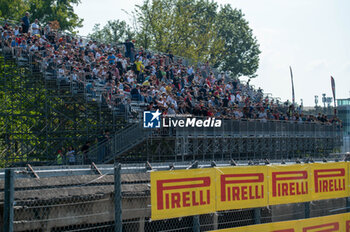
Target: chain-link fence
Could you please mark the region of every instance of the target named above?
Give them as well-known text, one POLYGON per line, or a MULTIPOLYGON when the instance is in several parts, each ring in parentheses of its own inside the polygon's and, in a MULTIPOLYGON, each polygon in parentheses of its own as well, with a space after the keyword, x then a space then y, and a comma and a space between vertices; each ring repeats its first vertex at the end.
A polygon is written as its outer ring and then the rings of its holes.
POLYGON ((146 231, 206 231, 288 220, 293 220, 349 212, 349 198, 343 198, 300 203, 271 206, 260 208, 228 210, 207 214, 155 221, 151 219, 150 176, 151 164, 127 165, 118 165, 113 166, 92 166, 89 172, 82 174, 66 171, 71 167, 51 167, 49 176, 44 169, 35 168, 27 169, 6 169, 4 174, 0 169, 0 216, 5 220, 0 220, 0 231, 146 231))

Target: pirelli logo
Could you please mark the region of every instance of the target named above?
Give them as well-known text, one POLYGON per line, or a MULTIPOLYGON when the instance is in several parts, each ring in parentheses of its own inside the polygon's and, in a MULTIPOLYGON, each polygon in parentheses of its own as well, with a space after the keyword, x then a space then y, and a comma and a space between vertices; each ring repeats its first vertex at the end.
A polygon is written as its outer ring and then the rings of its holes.
POLYGON ((346 197, 350 196, 349 187, 349 168, 347 163, 343 162, 328 164, 313 164, 311 167, 313 192, 312 193, 312 200, 317 200, 335 198, 339 198, 346 197))
POLYGON ((263 183, 264 179, 264 175, 261 173, 251 173, 247 174, 231 174, 221 175, 221 202, 230 201, 234 201, 249 200, 260 199, 264 197, 264 185, 263 183))
POLYGON ((267 171, 266 167, 241 167, 231 168, 227 167, 225 168, 217 168, 216 171, 216 202, 217 210, 221 210, 240 209, 244 208, 264 206, 268 204, 267 199, 267 171))
MULTIPOLYGON (((263 207, 271 205, 285 204, 317 200, 348 197, 350 196, 349 185, 349 168, 350 164, 345 162, 339 162, 335 163, 325 163, 282 165, 221 167, 186 170, 166 171, 157 171, 151 172, 151 203, 152 219, 155 220, 211 213, 219 211, 259 207, 263 207)), ((337 226, 330 224, 322 224, 326 229, 320 227, 319 231, 330 231, 336 230, 337 226)), ((312 227, 308 228, 304 227, 306 231, 318 231, 312 227)))
POLYGON ((200 213, 208 213, 215 212, 215 187, 214 183, 215 179, 215 172, 210 169, 204 169, 202 170, 184 170, 156 172, 151 172, 151 203, 152 219, 156 220, 168 218, 196 215, 200 213))
POLYGON ((170 209, 190 207, 193 207, 201 205, 206 205, 210 204, 210 195, 213 194, 210 190, 211 179, 208 175, 207 177, 187 178, 174 179, 166 180, 161 180, 157 181, 157 195, 158 197, 157 202, 157 206, 158 210, 170 209))
POLYGON ((308 188, 308 175, 307 171, 286 171, 284 172, 273 172, 272 175, 272 196, 275 197, 293 196, 298 195, 304 195, 308 194, 309 189, 308 188))
POLYGON ((345 170, 346 169, 343 168, 339 169, 330 169, 318 170, 314 170, 314 177, 315 191, 316 193, 325 192, 344 191, 346 187, 345 182, 345 178, 346 178, 345 174, 345 170))

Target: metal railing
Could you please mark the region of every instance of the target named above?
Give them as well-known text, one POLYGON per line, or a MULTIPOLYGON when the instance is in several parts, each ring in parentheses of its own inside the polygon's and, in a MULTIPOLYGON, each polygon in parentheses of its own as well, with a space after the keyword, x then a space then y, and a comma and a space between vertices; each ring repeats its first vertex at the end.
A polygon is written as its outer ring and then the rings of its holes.
MULTIPOLYGON (((237 138, 281 138, 292 139, 296 138, 315 139, 333 139, 339 143, 333 145, 341 147, 342 137, 341 126, 334 124, 326 124, 306 122, 283 121, 237 120, 222 120, 222 126, 217 128, 215 127, 186 127, 180 128, 164 127, 157 129, 144 128, 141 122, 135 123, 130 125, 124 129, 111 136, 109 140, 96 145, 93 149, 90 149, 88 153, 84 154, 86 158, 81 160, 81 163, 88 163, 92 161, 96 163, 106 163, 111 162, 115 158, 130 150, 150 138, 164 138, 169 137, 174 138, 190 138, 194 139, 203 138, 207 139, 214 138, 226 138, 230 139, 237 138)), ((205 118, 196 118, 200 120, 205 118)))
POLYGON ((131 124, 119 131, 110 138, 102 142, 97 144, 91 149, 86 153, 81 154, 81 158, 79 163, 86 164, 93 162, 98 163, 107 163, 113 161, 115 157, 119 156, 125 152, 141 143, 147 139, 151 135, 152 131, 143 130, 142 125, 135 123, 136 124, 131 124))

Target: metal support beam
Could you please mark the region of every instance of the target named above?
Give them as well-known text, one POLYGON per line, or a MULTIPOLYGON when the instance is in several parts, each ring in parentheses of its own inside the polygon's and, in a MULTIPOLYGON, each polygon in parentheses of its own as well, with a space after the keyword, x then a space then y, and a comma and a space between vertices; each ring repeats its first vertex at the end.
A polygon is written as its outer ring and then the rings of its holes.
POLYGON ((8 232, 12 232, 13 230, 14 209, 14 171, 11 169, 6 169, 5 172, 5 186, 4 190, 5 194, 4 205, 4 231, 8 232))
POLYGON ((193 232, 200 232, 200 220, 199 215, 195 215, 194 217, 193 215, 193 232))
MULTIPOLYGON (((200 219, 199 215, 195 215, 194 217, 193 215, 193 232, 200 232, 200 219)), ((198 161, 193 161, 195 162, 191 165, 193 167, 191 168, 196 168, 198 167, 198 161), (197 165, 195 165, 196 163, 197 165)))
POLYGON ((218 215, 219 214, 215 213, 213 215, 213 230, 218 230, 218 215))
POLYGON ((115 232, 122 232, 122 205, 121 186, 121 163, 120 165, 119 163, 114 166, 114 180, 115 196, 114 200, 115 206, 115 232))
POLYGON ((304 203, 305 211, 305 218, 310 218, 310 202, 306 202, 304 203))
POLYGON ((139 232, 145 232, 145 217, 141 217, 140 219, 139 217, 139 232))
POLYGON ((261 208, 254 208, 254 224, 261 224, 261 208))

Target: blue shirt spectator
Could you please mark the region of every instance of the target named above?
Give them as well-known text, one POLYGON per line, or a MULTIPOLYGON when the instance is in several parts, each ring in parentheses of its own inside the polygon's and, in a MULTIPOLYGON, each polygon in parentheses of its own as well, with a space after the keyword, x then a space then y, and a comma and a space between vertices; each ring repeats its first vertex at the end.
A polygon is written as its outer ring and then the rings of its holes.
POLYGON ((107 58, 107 59, 109 62, 109 64, 115 64, 115 61, 116 57, 112 54, 110 53, 107 58))

